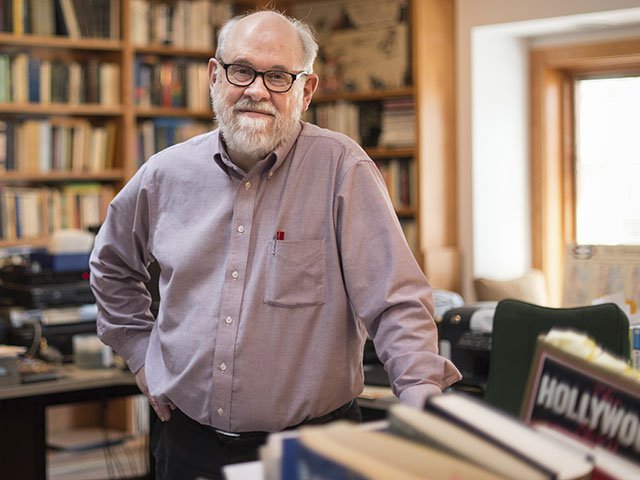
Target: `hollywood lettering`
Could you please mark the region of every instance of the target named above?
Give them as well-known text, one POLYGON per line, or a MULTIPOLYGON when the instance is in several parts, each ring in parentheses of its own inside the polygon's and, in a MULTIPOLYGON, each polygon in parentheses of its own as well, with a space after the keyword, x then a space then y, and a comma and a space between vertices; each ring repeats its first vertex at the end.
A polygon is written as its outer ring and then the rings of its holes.
POLYGON ((637 400, 592 378, 576 377, 575 372, 570 377, 545 371, 540 378, 535 399, 534 414, 535 420, 557 425, 593 443, 597 443, 636 459, 640 458, 640 418, 638 414, 640 410, 637 400))

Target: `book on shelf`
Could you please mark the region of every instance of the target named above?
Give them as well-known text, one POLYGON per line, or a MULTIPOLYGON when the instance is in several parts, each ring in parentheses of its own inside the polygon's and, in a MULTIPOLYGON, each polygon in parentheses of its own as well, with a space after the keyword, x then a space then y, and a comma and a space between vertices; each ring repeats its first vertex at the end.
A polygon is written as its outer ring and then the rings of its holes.
POLYGON ((589 456, 541 434, 518 419, 496 409, 476 398, 457 392, 449 392, 442 395, 429 397, 423 411, 402 406, 392 406, 389 416, 389 430, 395 433, 468 460, 506 478, 531 479, 590 479, 594 466, 589 456))
POLYGON ((73 0, 58 0, 60 4, 60 9, 62 14, 62 18, 64 22, 66 32, 70 38, 77 39, 81 38, 81 34, 79 22, 76 14, 74 5, 73 0))
POLYGON ((11 69, 11 101, 15 103, 26 103, 29 97, 28 90, 29 86, 28 79, 28 53, 20 52, 14 55, 11 60, 10 71, 11 69))
POLYGON ((54 0, 25 0, 25 2, 28 6, 29 19, 29 33, 37 35, 51 36, 56 34, 55 23, 55 11, 54 0))
POLYGON ((297 469, 301 478, 308 478, 386 480, 415 480, 427 478, 433 480, 457 479, 496 480, 503 478, 482 467, 439 449, 415 442, 383 430, 364 429, 355 424, 344 422, 337 422, 324 426, 301 427, 297 458, 297 469))
POLYGON ((11 65, 11 56, 6 53, 0 53, 0 103, 7 103, 11 101, 11 79, 13 71, 11 65))

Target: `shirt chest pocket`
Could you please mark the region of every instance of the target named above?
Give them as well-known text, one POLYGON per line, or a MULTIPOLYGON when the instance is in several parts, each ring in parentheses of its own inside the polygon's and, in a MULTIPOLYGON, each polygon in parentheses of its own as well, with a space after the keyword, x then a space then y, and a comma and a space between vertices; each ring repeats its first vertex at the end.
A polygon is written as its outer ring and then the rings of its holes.
POLYGON ((324 240, 286 241, 271 240, 267 256, 265 294, 265 303, 277 306, 292 307, 306 306, 323 304, 325 300, 325 286, 326 256, 324 240))

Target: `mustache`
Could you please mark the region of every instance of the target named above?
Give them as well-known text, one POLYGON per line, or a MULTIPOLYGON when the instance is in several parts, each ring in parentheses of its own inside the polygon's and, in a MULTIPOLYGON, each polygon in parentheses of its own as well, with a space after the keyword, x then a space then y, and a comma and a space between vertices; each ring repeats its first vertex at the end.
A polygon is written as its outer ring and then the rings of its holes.
POLYGON ((239 100, 234 106, 233 110, 236 112, 240 110, 249 110, 272 115, 277 115, 277 112, 275 108, 271 103, 267 102, 257 102, 250 99, 245 98, 239 100))

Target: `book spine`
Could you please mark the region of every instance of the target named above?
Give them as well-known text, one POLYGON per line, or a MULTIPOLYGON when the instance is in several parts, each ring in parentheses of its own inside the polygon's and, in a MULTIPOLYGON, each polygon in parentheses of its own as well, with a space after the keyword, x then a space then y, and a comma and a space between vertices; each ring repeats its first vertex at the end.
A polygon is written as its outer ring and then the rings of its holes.
POLYGON ((632 365, 634 369, 640 369, 640 325, 636 325, 631 328, 632 353, 632 365))

